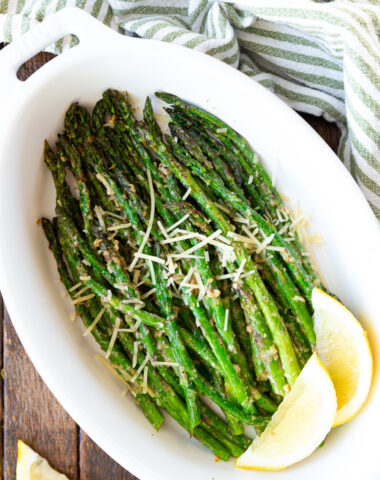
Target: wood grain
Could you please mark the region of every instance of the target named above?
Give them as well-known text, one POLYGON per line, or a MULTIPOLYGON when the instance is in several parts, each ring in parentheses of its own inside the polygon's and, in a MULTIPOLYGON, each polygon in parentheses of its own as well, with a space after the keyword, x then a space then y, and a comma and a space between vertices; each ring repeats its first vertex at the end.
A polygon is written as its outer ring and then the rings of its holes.
MULTIPOLYGON (((0 418, 4 418, 3 434, 0 438, 0 453, 5 462, 0 462, 0 478, 7 480, 15 479, 15 472, 17 457, 17 439, 22 439, 42 455, 46 457, 55 468, 69 476, 70 480, 138 480, 134 476, 123 469, 95 444, 74 422, 63 409, 44 384, 28 358, 14 330, 8 315, 5 311, 0 296, 0 335, 4 335, 0 342, 0 368, 4 368, 4 381, 0 378, 2 396, 0 404, 0 418)), ((336 153, 340 136, 338 128, 333 124, 326 122, 323 118, 302 114, 303 118, 320 134, 336 153)), ((45 63, 55 57, 51 54, 40 53, 21 66, 18 72, 18 79, 24 80, 45 63)))
POLYGON ((124 480, 138 480, 136 477, 129 473, 114 461, 91 440, 83 430, 81 430, 80 435, 80 480, 103 480, 107 479, 124 480))
MULTIPOLYGON (((4 393, 3 386, 3 328, 4 308, 3 299, 0 293, 0 373, 1 371, 0 380, 0 390, 1 394, 0 401, 0 417, 2 432, 3 430, 3 421, 4 417, 3 412, 4 412, 3 408, 4 398, 3 391, 4 393)), ((4 458, 3 441, 3 435, 1 435, 0 440, 0 458, 2 459, 4 458)), ((0 478, 3 478, 3 461, 0 464, 0 478)))
POLYGON ((335 153, 337 153, 338 148, 341 135, 339 128, 334 123, 328 122, 321 117, 317 117, 306 113, 302 113, 300 114, 309 124, 326 142, 335 153))
POLYGON ((9 480, 15 479, 17 456, 17 440, 21 439, 43 456, 47 458, 53 467, 69 475, 70 479, 79 480, 78 461, 78 429, 75 423, 60 405, 45 385, 29 359, 16 334, 6 310, 4 316, 4 454, 5 458, 4 479, 9 480))

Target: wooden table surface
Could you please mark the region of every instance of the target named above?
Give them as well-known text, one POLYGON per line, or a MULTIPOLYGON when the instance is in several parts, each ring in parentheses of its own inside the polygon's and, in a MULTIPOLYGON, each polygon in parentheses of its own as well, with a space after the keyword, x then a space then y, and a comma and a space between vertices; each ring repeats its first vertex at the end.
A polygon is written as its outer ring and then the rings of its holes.
MULTIPOLYGON (((6 480, 15 479, 17 456, 17 440, 21 439, 43 456, 47 458, 53 467, 68 476, 70 480, 138 480, 133 475, 127 472, 102 451, 70 417, 60 405, 48 389, 33 366, 19 340, 0 296, 0 317, 2 341, 0 342, 2 369, 1 384, 2 400, 0 404, 0 411, 3 421, 3 434, 0 438, 0 449, 3 459, 0 465, 0 478, 6 480)), ((339 131, 334 125, 312 115, 302 115, 336 152, 339 139, 339 131)), ((37 69, 54 56, 43 52, 27 62, 19 70, 18 77, 23 81, 37 69)))

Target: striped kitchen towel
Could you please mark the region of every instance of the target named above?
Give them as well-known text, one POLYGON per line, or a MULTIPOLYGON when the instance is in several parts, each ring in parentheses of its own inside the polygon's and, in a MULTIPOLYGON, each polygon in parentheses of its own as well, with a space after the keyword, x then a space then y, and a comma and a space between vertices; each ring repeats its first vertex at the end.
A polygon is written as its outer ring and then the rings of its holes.
MULTIPOLYGON (((0 0, 0 41, 11 41, 48 15, 66 6, 82 7, 107 25, 125 34, 175 43, 207 53, 239 69, 278 95, 294 109, 320 116, 337 123, 342 133, 338 154, 359 185, 375 213, 380 219, 380 0, 338 0, 331 2, 320 2, 309 0, 248 0, 233 3, 207 0, 0 0)), ((54 47, 61 51, 71 41, 65 41, 54 47)))

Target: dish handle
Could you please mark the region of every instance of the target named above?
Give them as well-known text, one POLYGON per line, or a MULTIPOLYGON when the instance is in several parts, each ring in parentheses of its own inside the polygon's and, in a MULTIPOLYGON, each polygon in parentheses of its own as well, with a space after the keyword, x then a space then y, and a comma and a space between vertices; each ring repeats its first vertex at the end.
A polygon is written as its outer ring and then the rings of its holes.
POLYGON ((26 82, 20 81, 17 77, 17 72, 20 66, 26 61, 44 49, 51 44, 57 41, 66 35, 73 34, 79 38, 79 44, 74 48, 79 49, 84 49, 92 44, 96 44, 99 38, 104 38, 105 35, 118 35, 113 31, 105 26, 89 14, 78 8, 69 7, 61 10, 47 18, 0 51, 0 100, 6 100, 1 96, 5 96, 8 99, 15 91, 23 87, 26 82))

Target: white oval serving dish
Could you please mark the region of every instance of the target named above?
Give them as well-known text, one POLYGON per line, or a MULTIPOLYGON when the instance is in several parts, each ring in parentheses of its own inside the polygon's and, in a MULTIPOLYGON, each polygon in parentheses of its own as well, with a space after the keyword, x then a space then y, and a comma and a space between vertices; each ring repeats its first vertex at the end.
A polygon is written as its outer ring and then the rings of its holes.
POLYGON ((1 137, 0 142, 0 278, 2 292, 18 335, 39 372, 56 397, 75 420, 109 455, 142 480, 244 480, 252 477, 265 480, 344 479, 378 480, 380 476, 378 441, 380 421, 380 401, 378 344, 380 337, 379 279, 380 267, 380 233, 378 223, 357 186, 335 155, 311 127, 274 95, 239 72, 208 56, 174 45, 125 37, 111 31, 80 10, 66 9, 51 17, 0 52, 1 137), (313 230, 321 234, 326 243, 315 252, 329 288, 359 317, 367 331, 374 353, 375 375, 370 395, 365 407, 353 421, 332 431, 323 447, 305 461, 288 470, 277 472, 248 472, 234 469, 232 463, 215 462, 212 455, 169 421, 157 434, 132 401, 122 396, 120 384, 93 358, 97 348, 90 338, 83 338, 80 322, 70 323, 70 303, 63 299, 63 290, 41 229, 35 222, 42 215, 53 216, 54 192, 51 180, 42 158, 43 139, 53 140, 63 125, 63 114, 74 99, 90 107, 107 87, 130 90, 137 103, 158 89, 172 92, 218 115, 245 136, 260 155, 270 172, 275 166, 278 188, 299 205, 310 217, 313 230), (17 68, 30 57, 67 33, 75 33, 81 44, 51 61, 23 83, 16 79, 17 68))

